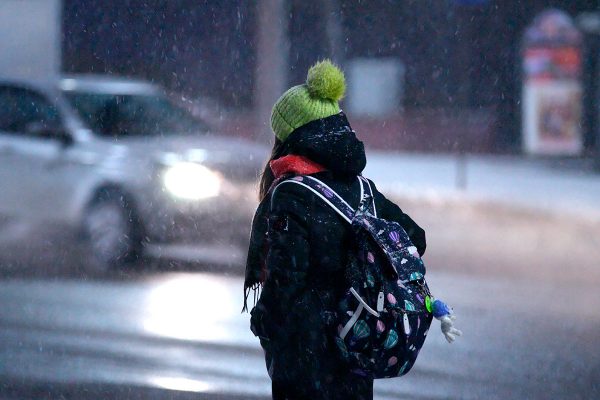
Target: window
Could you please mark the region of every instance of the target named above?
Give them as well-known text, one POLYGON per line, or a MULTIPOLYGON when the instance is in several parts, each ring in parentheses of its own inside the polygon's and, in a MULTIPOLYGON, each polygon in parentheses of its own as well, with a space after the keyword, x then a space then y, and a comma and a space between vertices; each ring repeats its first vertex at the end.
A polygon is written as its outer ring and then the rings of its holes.
POLYGON ((186 111, 173 105, 163 97, 154 95, 124 95, 72 92, 65 92, 68 99, 85 122, 96 132, 105 136, 121 137, 126 136, 158 135, 169 134, 194 134, 208 131, 208 127, 202 121, 195 118, 186 111))
POLYGON ((42 95, 27 89, 11 87, 0 87, 0 131, 19 133, 25 133, 33 131, 32 127, 39 125, 38 129, 48 127, 55 127, 61 124, 59 113, 56 107, 48 102, 42 95))

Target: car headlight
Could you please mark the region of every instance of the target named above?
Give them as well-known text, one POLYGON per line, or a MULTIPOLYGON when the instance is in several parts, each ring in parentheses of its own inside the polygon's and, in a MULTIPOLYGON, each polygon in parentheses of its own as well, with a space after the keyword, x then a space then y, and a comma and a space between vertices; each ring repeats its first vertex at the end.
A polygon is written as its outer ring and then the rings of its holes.
POLYGON ((180 162, 168 168, 165 172, 163 178, 165 187, 171 195, 177 198, 188 200, 199 200, 217 196, 221 188, 221 178, 211 170, 199 164, 188 162, 180 162))

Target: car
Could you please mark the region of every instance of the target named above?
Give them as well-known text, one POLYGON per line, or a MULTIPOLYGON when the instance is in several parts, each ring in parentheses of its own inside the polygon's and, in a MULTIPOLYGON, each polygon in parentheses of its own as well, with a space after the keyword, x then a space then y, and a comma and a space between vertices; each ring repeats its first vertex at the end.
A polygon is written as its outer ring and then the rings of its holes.
POLYGON ((214 132, 203 122, 169 100, 160 87, 148 82, 109 76, 80 75, 62 77, 53 81, 7 80, 0 82, 0 221, 12 221, 15 226, 28 226, 52 236, 74 231, 87 250, 87 263, 103 270, 124 267, 143 256, 165 259, 219 263, 240 262, 247 244, 253 210, 256 205, 256 184, 260 169, 268 154, 267 146, 246 139, 229 137, 214 132))

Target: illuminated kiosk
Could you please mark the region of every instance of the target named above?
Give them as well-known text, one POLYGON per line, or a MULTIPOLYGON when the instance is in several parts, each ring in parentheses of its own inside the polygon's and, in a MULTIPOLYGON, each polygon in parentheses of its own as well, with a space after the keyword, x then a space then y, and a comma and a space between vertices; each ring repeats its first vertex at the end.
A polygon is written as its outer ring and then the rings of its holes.
POLYGON ((570 17, 562 11, 552 9, 543 12, 535 18, 532 24, 526 31, 523 44, 523 85, 523 142, 524 150, 527 154, 542 155, 580 155, 583 149, 581 122, 582 106, 581 61, 581 36, 570 17))

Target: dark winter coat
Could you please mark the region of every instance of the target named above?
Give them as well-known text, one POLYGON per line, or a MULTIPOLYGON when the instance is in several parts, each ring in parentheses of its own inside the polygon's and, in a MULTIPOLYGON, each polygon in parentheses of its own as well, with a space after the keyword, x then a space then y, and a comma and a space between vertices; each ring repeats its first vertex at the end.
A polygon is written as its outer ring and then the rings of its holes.
MULTIPOLYGON (((302 398, 322 399, 372 399, 372 381, 352 374, 338 358, 330 330, 336 301, 347 288, 344 278, 344 270, 353 246, 353 236, 349 224, 313 193, 299 185, 283 184, 276 190, 273 199, 269 195, 260 203, 254 218, 247 264, 246 283, 247 288, 263 280, 262 292, 256 306, 252 311, 252 330, 259 336, 266 353, 267 368, 274 383, 290 387, 302 398), (266 267, 267 273, 260 278, 261 267, 266 267)), ((294 131, 287 140, 285 153, 305 156, 327 169, 312 175, 324 182, 339 194, 353 207, 358 207, 360 188, 357 178, 366 164, 363 146, 351 130, 344 116, 340 114, 310 123, 294 131)), ((396 205, 384 197, 371 182, 379 217, 399 222, 410 236, 420 254, 424 253, 426 244, 424 231, 396 205)))

